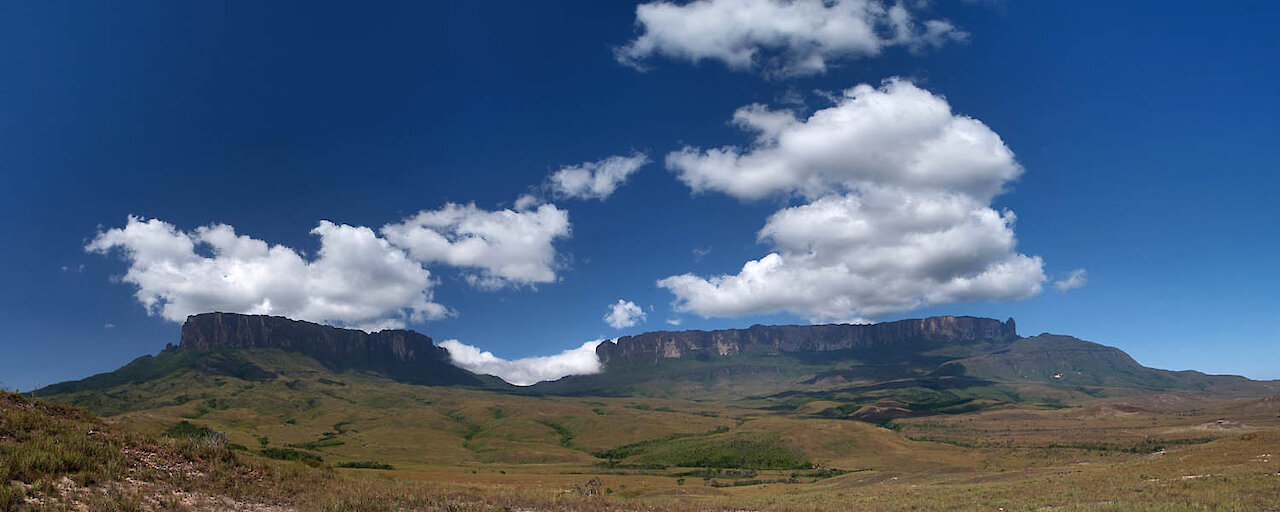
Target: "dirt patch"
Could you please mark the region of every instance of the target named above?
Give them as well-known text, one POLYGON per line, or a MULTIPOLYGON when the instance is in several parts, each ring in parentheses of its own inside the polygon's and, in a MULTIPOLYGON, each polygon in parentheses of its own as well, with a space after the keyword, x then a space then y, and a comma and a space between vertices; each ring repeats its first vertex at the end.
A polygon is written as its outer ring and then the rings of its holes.
POLYGON ((850 415, 849 418, 873 423, 882 423, 892 419, 905 418, 919 415, 912 411, 903 407, 870 405, 865 405, 857 411, 850 415))
POLYGON ((127 478, 123 481, 87 487, 78 485, 69 478, 64 477, 53 485, 54 494, 35 497, 27 497, 24 505, 38 509, 72 510, 88 512, 107 509, 130 509, 146 511, 185 510, 194 510, 216 512, 296 512, 295 508, 278 505, 265 504, 196 492, 188 492, 157 484, 127 478))
POLYGON ((1223 419, 1219 419, 1214 421, 1205 423, 1191 427, 1195 430, 1207 430, 1211 431, 1232 430, 1237 430, 1250 428, 1249 426, 1241 422, 1223 419))

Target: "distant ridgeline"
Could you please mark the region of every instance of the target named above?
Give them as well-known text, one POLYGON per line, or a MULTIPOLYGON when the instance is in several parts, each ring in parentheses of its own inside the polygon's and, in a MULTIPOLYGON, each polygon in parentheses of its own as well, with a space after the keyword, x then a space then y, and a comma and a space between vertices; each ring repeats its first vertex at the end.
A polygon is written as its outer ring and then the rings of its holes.
POLYGON ((1121 350, 1065 336, 1043 334, 1028 338, 1018 337, 1014 321, 964 316, 945 316, 863 325, 814 325, 764 326, 712 331, 650 332, 599 344, 595 350, 605 369, 602 373, 567 377, 519 389, 491 376, 477 375, 452 364, 449 353, 427 336, 410 330, 386 330, 370 333, 271 316, 222 313, 191 315, 182 327, 180 341, 155 356, 141 356, 118 370, 38 390, 43 395, 89 393, 77 402, 92 407, 98 390, 123 389, 187 372, 263 382, 272 381, 288 371, 270 353, 314 361, 331 372, 355 371, 381 375, 401 382, 425 385, 459 385, 513 393, 565 395, 750 396, 815 393, 815 398, 838 389, 860 396, 880 388, 988 388, 996 383, 1037 383, 1065 389, 1179 389, 1231 394, 1280 393, 1280 383, 1251 381, 1242 377, 1206 375, 1195 371, 1168 371, 1143 367, 1121 350))
MULTIPOLYGON (((1028 383, 1106 394, 1108 389, 1192 390, 1235 395, 1268 394, 1280 391, 1280 382, 1259 382, 1236 376, 1215 376, 1193 371, 1169 371, 1144 367, 1121 350, 1067 336, 1044 333, 1028 338, 1018 336, 1015 321, 963 316, 942 316, 863 325, 846 324, 774 326, 756 325, 749 328, 708 331, 651 332, 600 343, 595 351, 605 367, 601 374, 574 376, 534 385, 532 390, 550 394, 579 395, 639 395, 685 396, 706 392, 719 395, 769 397, 810 393, 813 398, 830 398, 833 389, 849 394, 840 400, 890 388, 988 388, 999 383, 1009 384, 1028 383)), ((1018 400, 1013 393, 1001 399, 1018 400)))
POLYGON ((1011 342, 1019 338, 1013 318, 1003 322, 994 319, 965 316, 942 316, 865 325, 838 324, 773 326, 755 325, 749 328, 711 331, 662 331, 622 337, 614 342, 604 342, 597 346, 596 352, 602 363, 621 362, 628 363, 690 357, 723 356, 747 353, 826 352, 857 349, 918 348, 932 344, 969 343, 984 341, 1011 342))

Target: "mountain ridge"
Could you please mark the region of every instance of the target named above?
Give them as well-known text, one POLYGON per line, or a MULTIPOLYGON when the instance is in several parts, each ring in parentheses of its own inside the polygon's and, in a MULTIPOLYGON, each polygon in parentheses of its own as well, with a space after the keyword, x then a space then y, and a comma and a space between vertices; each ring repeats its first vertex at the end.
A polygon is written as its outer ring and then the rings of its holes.
POLYGON ((56 394, 101 389, 150 380, 184 369, 251 380, 274 379, 276 372, 235 354, 243 350, 274 349, 306 356, 332 371, 372 372, 404 383, 439 386, 460 385, 506 392, 558 395, 610 395, 766 396, 789 391, 803 394, 826 393, 834 389, 852 389, 887 382, 914 382, 926 387, 961 383, 994 382, 1047 384, 1056 387, 1176 389, 1237 393, 1280 392, 1280 382, 1255 381, 1242 377, 1152 369, 1139 364, 1120 349, 1063 336, 1044 334, 1025 339, 1017 334, 1015 321, 965 316, 941 316, 862 325, 844 324, 764 326, 710 331, 654 331, 603 342, 595 348, 604 369, 598 374, 575 375, 518 388, 492 376, 475 374, 455 365, 449 352, 424 334, 401 328, 370 333, 274 316, 214 312, 190 316, 183 326, 178 345, 169 344, 158 356, 143 356, 115 371, 50 386, 40 392, 56 394))
POLYGON ((938 316, 869 324, 786 325, 780 326, 754 325, 745 329, 666 331, 654 331, 603 342, 596 347, 596 354, 604 365, 620 360, 627 362, 681 358, 687 354, 725 356, 761 349, 765 352, 828 352, 864 348, 872 348, 922 342, 962 343, 986 340, 1011 341, 1018 338, 1015 321, 1011 318, 1003 322, 994 319, 968 316, 938 316))
POLYGON ((495 388, 510 386, 495 377, 474 374, 453 364, 446 349, 435 344, 430 337, 412 330, 394 329, 370 333, 276 316, 213 312, 189 316, 183 324, 178 345, 169 344, 158 354, 140 356, 117 370, 48 386, 37 391, 43 394, 58 394, 100 389, 157 379, 175 371, 193 369, 207 373, 234 376, 250 380, 275 378, 275 371, 243 360, 234 354, 240 351, 258 349, 276 349, 306 356, 335 372, 351 370, 379 373, 398 381, 424 385, 455 385, 495 388))
POLYGON ((433 338, 412 330, 388 329, 370 333, 359 330, 341 328, 278 316, 213 312, 188 316, 182 327, 178 346, 169 345, 165 350, 205 350, 255 348, 276 348, 302 353, 333 365, 357 367, 367 365, 449 361, 448 350, 434 344, 433 338))

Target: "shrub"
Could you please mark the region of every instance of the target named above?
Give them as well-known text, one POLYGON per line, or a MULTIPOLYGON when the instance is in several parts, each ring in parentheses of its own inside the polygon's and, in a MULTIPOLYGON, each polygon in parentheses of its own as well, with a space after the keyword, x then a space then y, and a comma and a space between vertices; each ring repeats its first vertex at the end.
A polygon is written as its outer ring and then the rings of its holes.
POLYGON ((209 427, 205 426, 196 425, 185 420, 183 420, 166 430, 164 436, 177 439, 187 439, 203 445, 214 447, 220 447, 225 446, 227 442, 225 434, 214 430, 209 427))
POLYGON ((394 470, 393 465, 373 461, 357 460, 355 461, 351 461, 339 463, 337 466, 341 468, 372 469, 387 470, 394 470))
POLYGON ((318 466, 322 464, 323 460, 320 456, 310 453, 288 448, 268 448, 260 450, 259 454, 272 459, 299 462, 313 466, 318 466))
POLYGON ((632 462, 643 464, 655 464, 680 467, 774 469, 811 469, 813 465, 805 460, 799 450, 788 445, 776 435, 731 434, 702 437, 689 437, 640 447, 632 462))

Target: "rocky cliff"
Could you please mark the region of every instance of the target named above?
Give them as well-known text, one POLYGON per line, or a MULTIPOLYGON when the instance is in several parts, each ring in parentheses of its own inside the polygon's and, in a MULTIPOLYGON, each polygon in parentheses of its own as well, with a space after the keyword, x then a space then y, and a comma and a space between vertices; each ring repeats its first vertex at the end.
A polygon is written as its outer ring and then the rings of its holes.
POLYGON ((848 324, 775 326, 756 325, 749 328, 711 331, 661 331, 619 338, 616 342, 604 342, 597 346, 596 352, 602 362, 654 362, 669 358, 720 356, 749 352, 779 353, 784 352, 815 352, 944 343, 964 343, 990 340, 999 341, 1012 341, 1018 338, 1013 318, 1003 322, 994 319, 963 316, 943 316, 865 325, 848 324))
POLYGON ((447 350, 435 345, 430 337, 410 330, 385 330, 373 333, 339 328, 274 316, 227 313, 206 313, 189 316, 183 325, 179 345, 168 350, 206 350, 272 348, 306 355, 335 370, 367 370, 386 374, 391 377, 417 383, 478 383, 475 376, 452 365, 447 350))

